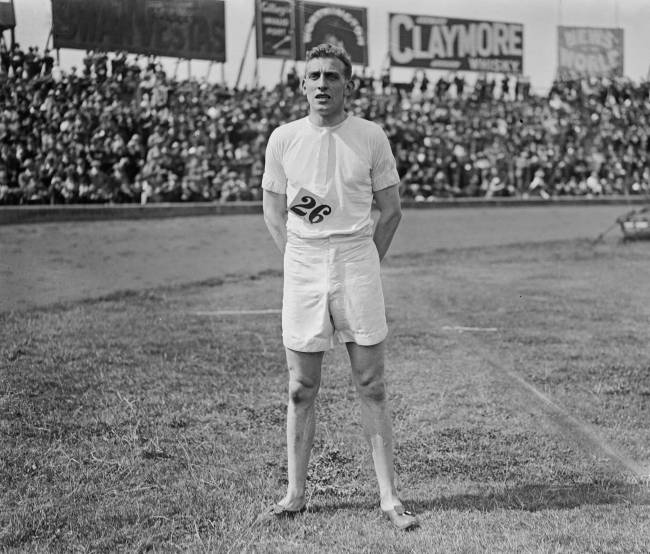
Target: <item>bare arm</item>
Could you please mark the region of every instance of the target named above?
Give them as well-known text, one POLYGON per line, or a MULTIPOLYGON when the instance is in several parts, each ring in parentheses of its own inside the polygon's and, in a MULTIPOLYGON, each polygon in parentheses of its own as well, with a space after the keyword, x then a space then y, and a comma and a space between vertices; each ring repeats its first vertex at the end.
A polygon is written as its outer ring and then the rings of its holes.
POLYGON ((284 254, 287 240, 286 222, 287 218, 286 195, 272 192, 267 190, 263 190, 263 205, 264 219, 267 227, 276 245, 282 254, 284 254))
POLYGON ((380 216, 374 231, 373 239, 377 248, 380 260, 382 260, 388 250, 401 219, 401 205, 398 184, 373 193, 376 203, 380 212, 380 216))

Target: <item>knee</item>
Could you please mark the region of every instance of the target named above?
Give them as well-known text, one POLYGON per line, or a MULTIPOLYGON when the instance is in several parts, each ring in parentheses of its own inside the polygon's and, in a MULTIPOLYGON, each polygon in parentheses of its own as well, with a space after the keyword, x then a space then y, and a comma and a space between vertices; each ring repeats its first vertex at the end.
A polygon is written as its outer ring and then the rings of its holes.
POLYGON ((364 400, 374 402, 383 402, 386 398, 386 386, 383 377, 376 377, 372 377, 359 379, 357 382, 357 387, 359 394, 364 400))
POLYGON ((303 379, 291 379, 289 385, 289 400, 292 404, 297 405, 308 406, 314 403, 319 389, 319 384, 303 379))

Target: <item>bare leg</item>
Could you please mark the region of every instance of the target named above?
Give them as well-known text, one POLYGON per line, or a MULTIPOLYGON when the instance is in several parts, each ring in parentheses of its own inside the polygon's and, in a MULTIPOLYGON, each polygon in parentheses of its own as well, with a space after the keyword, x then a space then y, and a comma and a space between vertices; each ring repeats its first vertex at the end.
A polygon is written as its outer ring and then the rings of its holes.
POLYGON ((351 363, 353 379, 360 396, 361 404, 361 418, 365 436, 371 447, 375 471, 380 491, 380 503, 382 510, 389 510, 401 503, 395 488, 393 457, 392 426, 386 400, 386 391, 384 379, 384 352, 383 343, 372 346, 361 346, 354 343, 346 343, 351 363))
POLYGON ((315 427, 315 401, 319 390, 323 352, 307 353, 286 349, 286 355, 290 378, 289 383, 289 400, 287 410, 287 452, 288 482, 287 495, 278 503, 289 510, 299 510, 305 505, 305 485, 308 463, 313 442, 315 427))

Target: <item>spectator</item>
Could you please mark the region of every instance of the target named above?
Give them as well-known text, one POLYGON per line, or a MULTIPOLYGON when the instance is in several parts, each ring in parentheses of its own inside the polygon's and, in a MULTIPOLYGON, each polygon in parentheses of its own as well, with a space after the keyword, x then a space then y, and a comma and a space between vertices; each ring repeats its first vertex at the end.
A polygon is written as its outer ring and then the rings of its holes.
POLYGON ((3 75, 8 75, 11 67, 11 63, 12 59, 11 53, 9 52, 3 39, 0 36, 0 70, 3 75))
POLYGON ((11 67, 15 78, 23 78, 23 71, 25 56, 24 52, 21 49, 19 43, 14 43, 11 53, 11 67))
POLYGON ((390 93, 391 89, 391 78, 390 67, 383 67, 380 78, 382 90, 383 93, 386 94, 390 93))
POLYGON ((457 98, 463 98, 464 89, 465 83, 463 76, 457 74, 454 78, 454 82, 456 89, 456 94, 457 98))
POLYGON ((287 75, 286 82, 290 90, 295 91, 299 90, 300 84, 300 79, 297 73, 295 65, 293 65, 290 69, 287 75))
POLYGON ((47 77, 47 76, 51 75, 54 64, 54 60, 49 49, 45 49, 44 54, 42 60, 42 72, 43 76, 47 77))
POLYGON ((537 169, 531 182, 528 187, 528 192, 523 194, 526 199, 529 195, 536 196, 540 196, 541 198, 548 199, 550 196, 546 190, 546 183, 544 179, 544 171, 541 169, 537 169))

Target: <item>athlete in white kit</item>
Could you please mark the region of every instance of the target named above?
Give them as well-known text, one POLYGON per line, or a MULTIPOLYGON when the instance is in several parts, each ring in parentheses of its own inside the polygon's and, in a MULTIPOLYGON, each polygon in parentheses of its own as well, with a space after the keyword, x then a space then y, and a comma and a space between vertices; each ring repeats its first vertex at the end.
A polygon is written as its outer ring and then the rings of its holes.
POLYGON ((268 510, 267 515, 288 516, 304 510, 306 473, 315 430, 314 406, 320 383, 322 359, 325 351, 333 348, 334 338, 345 343, 350 358, 353 380, 360 396, 363 429, 371 448, 380 494, 380 507, 388 519, 399 529, 408 529, 418 525, 417 517, 404 509, 395 489, 392 433, 384 380, 384 341, 387 329, 380 273, 380 261, 387 251, 401 218, 398 188, 399 178, 388 140, 382 128, 376 124, 346 113, 345 100, 353 90, 350 59, 342 48, 322 43, 308 52, 302 91, 307 97, 310 109, 309 116, 276 128, 268 141, 262 186, 264 215, 268 229, 284 257, 284 276, 282 330, 289 372, 289 398, 287 414, 288 485, 286 496, 268 510), (371 214, 373 196, 380 214, 374 230, 371 214))

